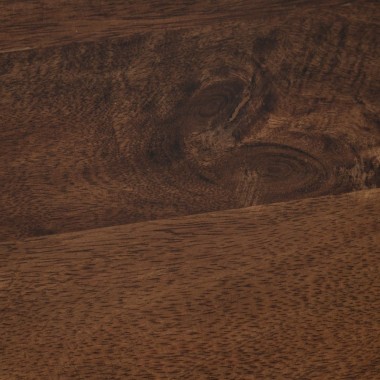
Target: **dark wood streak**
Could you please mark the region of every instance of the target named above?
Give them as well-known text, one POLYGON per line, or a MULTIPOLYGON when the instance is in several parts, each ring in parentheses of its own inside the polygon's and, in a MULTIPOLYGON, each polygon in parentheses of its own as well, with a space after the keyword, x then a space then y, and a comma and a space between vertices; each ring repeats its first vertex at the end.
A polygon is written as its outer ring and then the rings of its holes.
MULTIPOLYGON (((260 23, 232 20, 175 31, 170 30, 136 34, 130 37, 68 44, 64 46, 0 54, 0 240, 65 232, 171 217, 372 188, 380 184, 379 82, 379 28, 373 3, 361 1, 347 6, 314 10, 302 7, 285 17, 275 14, 260 23)), ((196 8, 201 2, 192 2, 196 8)))
POLYGON ((19 1, 0 0, 0 52, 30 49, 41 47, 62 45, 74 42, 98 40, 98 38, 127 36, 138 32, 157 31, 164 29, 177 29, 195 26, 202 26, 238 18, 244 18, 249 19, 258 24, 262 23, 264 17, 272 15, 286 15, 309 9, 316 11, 322 7, 330 7, 346 3, 344 0, 321 0, 317 1, 303 0, 202 0, 185 1, 171 0, 134 0, 130 1, 118 0, 107 1, 93 0, 62 1, 58 0, 37 0, 19 1))
POLYGON ((321 197, 242 209, 106 228, 95 230, 0 243, 0 379, 254 379, 349 379, 374 380, 380 371, 379 354, 379 321, 380 189, 374 189, 337 196, 321 197))

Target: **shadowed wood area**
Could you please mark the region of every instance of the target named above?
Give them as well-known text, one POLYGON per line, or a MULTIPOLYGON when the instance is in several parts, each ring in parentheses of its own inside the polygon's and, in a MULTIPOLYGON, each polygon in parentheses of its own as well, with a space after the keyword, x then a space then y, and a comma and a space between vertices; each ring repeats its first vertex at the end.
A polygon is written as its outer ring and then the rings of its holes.
MULTIPOLYGON (((377 187, 380 183, 379 76, 378 6, 369 1, 315 10, 310 2, 268 2, 268 9, 286 9, 297 3, 297 12, 266 15, 265 22, 221 19, 216 23, 178 30, 155 30, 126 37, 0 54, 0 240, 6 240, 86 229, 333 194, 377 187)), ((216 16, 229 13, 234 6, 225 4, 214 14, 212 3, 195 1, 184 7, 216 16)), ((66 23, 71 11, 59 13, 54 2, 44 10, 66 23)), ((265 12, 264 2, 249 2, 253 8, 265 12)), ((144 9, 153 20, 156 12, 153 6, 144 9)), ((246 2, 236 2, 236 8, 244 12, 246 2)), ((175 17, 169 7, 167 13, 156 10, 165 17, 175 17)), ((9 13, 19 3, 8 3, 9 13)))
POLYGON ((107 1, 97 0, 71 0, 67 1, 53 0, 21 0, 16 1, 0 0, 0 52, 30 49, 38 47, 66 44, 75 41, 94 40, 98 38, 129 35, 138 32, 167 29, 175 29, 197 25, 207 25, 212 22, 217 22, 239 18, 247 18, 258 23, 263 22, 264 17, 275 14, 286 15, 308 9, 317 11, 324 6, 330 7, 341 4, 347 4, 345 0, 321 0, 317 1, 303 0, 203 0, 182 1, 174 0, 134 0, 130 1, 118 0, 107 1))
POLYGON ((14 242, 0 242, 0 328, 1 332, 0 379, 266 379, 376 379, 380 370, 379 355, 379 318, 380 190, 374 189, 342 195, 307 199, 241 209, 57 235, 14 242))

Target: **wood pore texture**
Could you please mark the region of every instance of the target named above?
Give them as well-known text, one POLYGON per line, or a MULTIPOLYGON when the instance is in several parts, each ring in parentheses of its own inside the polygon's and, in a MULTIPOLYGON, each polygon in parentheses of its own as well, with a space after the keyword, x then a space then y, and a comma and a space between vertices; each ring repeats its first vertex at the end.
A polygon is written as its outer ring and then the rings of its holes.
POLYGON ((314 379, 377 379, 379 374, 380 326, 379 270, 380 238, 380 189, 309 199, 255 207, 36 238, 15 242, 0 242, 0 328, 1 332, 0 379, 314 379))
POLYGON ((130 35, 139 32, 207 25, 237 18, 247 18, 256 22, 266 16, 275 14, 286 15, 300 10, 311 9, 318 12, 321 7, 326 6, 330 7, 347 3, 343 0, 321 0, 317 1, 303 0, 200 0, 183 1, 173 0, 114 0, 110 1, 94 0, 40 0, 20 1, 0 0, 1 11, 0 18, 0 51, 28 50, 38 47, 59 45, 74 41, 94 40, 98 38, 130 35))
POLYGON ((362 1, 340 5, 336 2, 288 1, 184 2, 183 8, 174 2, 157 8, 154 1, 124 5, 117 1, 97 7, 95 2, 83 1, 76 2, 16 2, 2 2, 4 22, 2 27, 5 44, 20 41, 21 36, 36 40, 36 48, 26 50, 0 53, 0 240, 81 230, 161 218, 228 209, 377 187, 380 183, 379 80, 379 9, 373 1, 362 1), (114 16, 133 27, 130 19, 139 15, 142 22, 153 19, 156 26, 130 36, 97 32, 98 17, 111 26, 114 16), (89 34, 94 27, 94 42, 86 42, 87 37, 65 28, 74 12, 89 34), (166 27, 166 17, 175 17, 182 29, 174 30, 166 27), (194 18, 201 22, 203 16, 213 18, 215 22, 191 23, 194 18), (95 9, 104 9, 104 15, 94 16, 95 9), (61 36, 62 28, 67 32, 67 39, 61 36), (244 12, 246 17, 231 17, 244 12), (23 17, 27 13, 35 22, 23 17), (51 42, 60 46, 47 47, 51 42))
POLYGON ((380 65, 379 46, 380 4, 371 0, 106 0, 0 0, 0 380, 121 380, 125 379, 256 380, 378 380, 380 372, 380 65))

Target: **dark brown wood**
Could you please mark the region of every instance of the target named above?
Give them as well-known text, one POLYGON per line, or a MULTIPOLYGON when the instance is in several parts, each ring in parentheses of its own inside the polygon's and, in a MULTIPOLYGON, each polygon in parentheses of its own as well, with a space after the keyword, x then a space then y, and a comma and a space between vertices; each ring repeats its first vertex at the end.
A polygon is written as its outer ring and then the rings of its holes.
POLYGON ((0 0, 0 53, 5 51, 26 50, 38 47, 66 44, 75 41, 82 41, 95 40, 99 38, 130 35, 137 32, 167 29, 175 29, 200 25, 206 25, 236 18, 247 18, 258 24, 263 23, 263 17, 275 14, 286 16, 311 8, 316 13, 321 7, 329 7, 348 3, 343 0, 228 0, 194 0, 190 1, 166 0, 114 0, 110 1, 92 0, 61 1, 57 0, 21 0, 14 1, 0 0))
POLYGON ((0 242, 0 379, 301 379, 348 379, 375 380, 380 372, 379 353, 379 319, 380 189, 375 189, 337 196, 323 197, 221 212, 44 237, 15 242, 0 242))
MULTIPOLYGON (((287 16, 273 15, 262 23, 247 21, 231 21, 179 31, 157 31, 125 38, 0 54, 0 240, 63 232, 289 200, 377 187, 380 183, 379 82, 379 29, 373 2, 361 2, 359 6, 325 7, 318 11, 306 9, 287 16)), ((211 7, 211 3, 193 2, 194 7, 211 7)), ((67 17, 57 11, 57 17, 67 17)))
POLYGON ((0 379, 288 379, 375 380, 380 372, 380 296, 380 188, 380 111, 379 6, 377 1, 313 0, 150 0, 0 1, 0 379))

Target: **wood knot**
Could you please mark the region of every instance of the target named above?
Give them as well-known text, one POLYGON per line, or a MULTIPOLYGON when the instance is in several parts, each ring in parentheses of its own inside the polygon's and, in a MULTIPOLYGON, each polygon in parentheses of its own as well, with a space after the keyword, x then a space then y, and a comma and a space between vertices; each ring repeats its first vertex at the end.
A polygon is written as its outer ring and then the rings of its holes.
POLYGON ((289 199, 300 198, 307 195, 317 195, 325 192, 326 188, 333 186, 330 182, 331 173, 328 167, 322 162, 310 154, 299 149, 286 145, 266 143, 259 143, 243 146, 230 152, 218 165, 216 170, 223 185, 231 189, 239 199, 241 206, 247 206, 258 203, 281 201, 289 199))
POLYGON ((184 111, 184 115, 186 120, 186 128, 193 132, 211 128, 220 127, 222 122, 227 122, 230 117, 238 105, 241 99, 243 91, 247 84, 240 79, 236 78, 227 80, 215 82, 201 89, 195 93, 189 104, 184 111))

